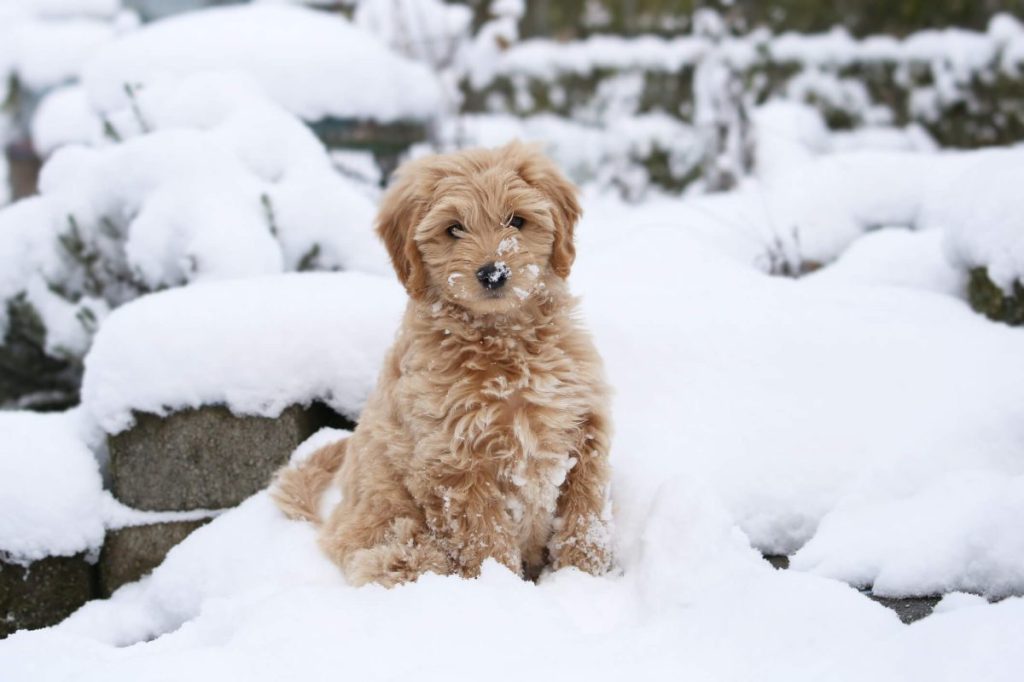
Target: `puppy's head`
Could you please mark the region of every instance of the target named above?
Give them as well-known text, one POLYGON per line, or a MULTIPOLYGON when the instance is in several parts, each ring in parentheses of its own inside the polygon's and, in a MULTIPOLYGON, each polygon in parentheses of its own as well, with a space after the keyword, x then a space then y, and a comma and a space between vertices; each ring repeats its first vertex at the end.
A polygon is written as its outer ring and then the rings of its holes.
POLYGON ((422 158, 403 165, 382 201, 377 226, 400 280, 415 300, 445 300, 478 314, 507 313, 543 291, 552 277, 567 278, 574 259, 573 230, 581 212, 574 187, 542 153, 530 146, 514 143, 495 149, 477 149, 422 158))

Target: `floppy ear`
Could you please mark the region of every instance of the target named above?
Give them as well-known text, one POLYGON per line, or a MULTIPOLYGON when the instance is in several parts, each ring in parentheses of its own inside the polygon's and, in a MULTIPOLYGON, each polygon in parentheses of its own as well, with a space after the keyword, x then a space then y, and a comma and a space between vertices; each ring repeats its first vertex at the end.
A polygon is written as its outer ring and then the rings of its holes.
POLYGON ((422 298, 427 285, 426 275, 420 252, 413 238, 414 230, 424 214, 429 198, 422 184, 420 163, 410 162, 403 165, 397 172, 397 178, 383 196, 376 222, 376 228, 388 252, 398 278, 413 299, 422 298))
POLYGON ((563 279, 568 277, 575 258, 574 229, 582 213, 577 197, 578 190, 539 149, 513 142, 508 148, 510 153, 521 155, 518 171, 523 180, 546 195, 553 204, 552 216, 555 226, 555 233, 551 263, 553 271, 563 279))

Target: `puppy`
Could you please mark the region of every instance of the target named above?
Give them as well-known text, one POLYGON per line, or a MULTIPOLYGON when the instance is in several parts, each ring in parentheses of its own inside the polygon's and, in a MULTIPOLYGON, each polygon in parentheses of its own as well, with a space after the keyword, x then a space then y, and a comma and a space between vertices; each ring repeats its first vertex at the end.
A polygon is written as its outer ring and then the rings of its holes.
POLYGON ((574 566, 594 575, 608 570, 610 562, 609 442, 608 396, 599 355, 574 315, 576 303, 565 284, 575 257, 573 231, 581 212, 575 187, 538 150, 515 142, 497 149, 480 149, 427 157, 404 164, 383 200, 376 226, 409 299, 403 322, 352 437, 318 450, 305 462, 278 472, 271 494, 286 515, 320 524, 319 545, 354 585, 374 582, 387 586, 413 580, 426 571, 476 577, 484 560, 492 557, 523 577, 536 577, 544 566, 574 566), (333 483, 341 488, 341 501, 322 522, 317 511, 322 492, 333 483))

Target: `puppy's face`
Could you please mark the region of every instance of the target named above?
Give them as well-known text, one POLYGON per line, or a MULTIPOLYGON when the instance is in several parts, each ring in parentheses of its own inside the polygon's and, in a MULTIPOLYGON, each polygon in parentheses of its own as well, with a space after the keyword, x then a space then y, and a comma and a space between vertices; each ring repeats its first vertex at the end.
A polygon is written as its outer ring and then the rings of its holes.
POLYGON ((567 277, 574 257, 573 228, 580 215, 575 189, 548 159, 532 148, 516 143, 495 150, 481 149, 429 157, 406 164, 398 172, 398 179, 384 197, 377 227, 390 253, 395 269, 412 297, 422 300, 447 300, 477 314, 508 313, 544 291, 551 277, 567 277))

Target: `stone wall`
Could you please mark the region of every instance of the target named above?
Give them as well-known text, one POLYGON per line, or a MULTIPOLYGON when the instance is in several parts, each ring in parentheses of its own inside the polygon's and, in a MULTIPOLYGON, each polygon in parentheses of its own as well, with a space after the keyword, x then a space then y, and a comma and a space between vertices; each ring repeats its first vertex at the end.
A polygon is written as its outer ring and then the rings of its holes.
POLYGON ((292 406, 276 418, 235 416, 223 406, 210 406, 160 417, 140 413, 133 428, 108 438, 110 489, 119 502, 141 512, 170 512, 156 517, 173 519, 146 523, 153 514, 136 514, 131 525, 109 529, 99 556, 50 557, 25 565, 0 557, 0 639, 19 629, 42 627, 60 622, 88 600, 111 595, 118 587, 142 578, 162 562, 168 551, 221 510, 235 506, 266 486, 277 469, 286 463, 295 447, 322 427, 354 428, 353 422, 317 403, 310 407, 292 406))

